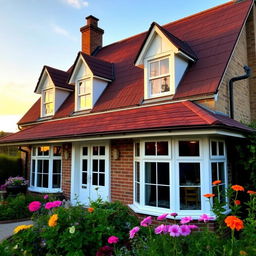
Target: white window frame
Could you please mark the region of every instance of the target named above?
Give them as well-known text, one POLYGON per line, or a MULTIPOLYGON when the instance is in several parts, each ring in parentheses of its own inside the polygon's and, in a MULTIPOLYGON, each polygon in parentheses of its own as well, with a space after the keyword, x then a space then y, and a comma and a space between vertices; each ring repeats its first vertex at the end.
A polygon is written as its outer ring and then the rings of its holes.
POLYGON ((55 111, 54 112, 55 106, 55 91, 54 87, 47 87, 47 88, 43 90, 42 95, 42 110, 43 116, 47 117, 50 116, 54 115, 55 111), (52 101, 46 101, 46 99, 45 95, 47 91, 52 91, 52 101), (47 114, 46 111, 46 105, 48 104, 52 104, 54 106, 52 107, 53 111, 52 112, 47 114))
POLYGON ((92 108, 92 97, 93 91, 92 84, 92 80, 91 76, 88 76, 81 78, 77 80, 76 85, 76 98, 75 103, 76 107, 76 111, 80 111, 87 110, 92 108), (86 92, 81 94, 79 92, 79 84, 82 82, 86 82, 84 81, 88 81, 90 84, 91 85, 90 92, 86 92), (83 96, 90 96, 91 98, 91 105, 87 107, 81 108, 80 105, 80 98, 83 96))
POLYGON ((63 147, 61 145, 39 145, 34 147, 33 147, 31 151, 31 160, 30 179, 30 185, 29 190, 32 191, 46 193, 57 193, 62 192, 62 170, 63 158, 62 160, 63 152, 63 148, 62 148, 62 152, 61 156, 54 156, 53 153, 53 148, 54 146, 58 146, 63 147), (38 160, 48 160, 49 162, 48 181, 48 188, 40 187, 37 186, 38 163, 38 160), (53 176, 53 160, 61 160, 61 164, 60 181, 60 188, 52 188, 53 176), (47 156, 39 156, 38 153, 38 147, 42 147, 43 146, 49 146, 49 155, 47 156), (35 175, 34 186, 32 186, 32 178, 33 164, 33 160, 35 160, 35 175), (33 154, 34 148, 36 153, 34 156, 33 154))

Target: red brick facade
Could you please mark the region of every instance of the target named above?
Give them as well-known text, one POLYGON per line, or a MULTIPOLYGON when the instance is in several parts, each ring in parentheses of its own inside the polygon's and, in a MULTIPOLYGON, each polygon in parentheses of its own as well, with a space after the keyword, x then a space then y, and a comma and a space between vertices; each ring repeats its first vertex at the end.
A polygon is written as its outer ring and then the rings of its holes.
POLYGON ((70 143, 66 143, 65 145, 64 143, 62 149, 63 147, 62 165, 62 188, 64 196, 69 199, 70 198, 71 184, 71 158, 72 144, 70 143))

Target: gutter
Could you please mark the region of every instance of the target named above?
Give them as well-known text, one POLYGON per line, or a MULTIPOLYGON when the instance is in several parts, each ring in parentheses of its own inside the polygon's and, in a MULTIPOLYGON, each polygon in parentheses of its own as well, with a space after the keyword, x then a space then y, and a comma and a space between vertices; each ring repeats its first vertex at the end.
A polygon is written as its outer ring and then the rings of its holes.
POLYGON ((28 165, 28 156, 29 152, 23 149, 22 149, 21 145, 19 148, 18 146, 18 150, 24 153, 25 153, 25 168, 24 173, 25 171, 24 175, 24 178, 27 179, 28 165))
POLYGON ((231 78, 229 82, 229 96, 230 114, 230 118, 234 119, 234 105, 233 92, 233 88, 234 82, 246 79, 250 77, 251 75, 251 70, 248 66, 244 66, 244 71, 245 69, 246 74, 244 74, 244 75, 231 78))

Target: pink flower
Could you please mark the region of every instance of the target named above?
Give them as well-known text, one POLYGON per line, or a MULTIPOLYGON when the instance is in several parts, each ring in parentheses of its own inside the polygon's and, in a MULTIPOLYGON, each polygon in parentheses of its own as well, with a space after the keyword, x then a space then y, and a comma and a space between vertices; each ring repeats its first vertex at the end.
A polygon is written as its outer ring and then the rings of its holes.
POLYGON ((159 225, 161 226, 156 227, 154 232, 156 233, 154 234, 162 234, 160 233, 165 232, 165 225, 163 224, 159 225))
POLYGON ((157 217, 157 220, 161 220, 159 221, 166 219, 166 218, 168 214, 168 213, 164 214, 163 214, 157 217))
POLYGON ((134 227, 131 231, 130 229, 129 235, 130 233, 130 237, 128 238, 133 239, 135 235, 140 229, 140 228, 136 226, 137 227, 134 227))
POLYGON ((54 201, 53 203, 54 207, 58 207, 62 205, 62 202, 60 201, 54 201))
POLYGON ((45 205, 45 209, 49 210, 53 208, 54 208, 54 206, 53 202, 47 202, 45 205))
POLYGON ((140 225, 145 227, 151 224, 152 222, 152 218, 153 217, 149 216, 147 217, 140 222, 140 225))
POLYGON ((188 225, 191 230, 196 229, 200 228, 199 227, 195 225, 188 225))
POLYGON ((181 225, 180 228, 180 234, 183 236, 188 236, 191 232, 191 230, 188 225, 181 225))
POLYGON ((44 195, 43 199, 44 198, 46 200, 50 197, 48 195, 44 195))
POLYGON ((198 220, 199 221, 204 221, 205 223, 211 220, 214 220, 216 218, 206 215, 208 214, 204 214, 200 216, 198 220))
POLYGON ((164 228, 163 232, 164 234, 168 233, 171 226, 172 225, 165 225, 164 228))
POLYGON ((118 237, 114 236, 110 236, 108 239, 108 243, 110 244, 114 244, 118 243, 119 239, 118 237))
POLYGON ((37 201, 34 201, 30 203, 28 207, 28 208, 30 212, 34 212, 39 210, 41 206, 41 202, 37 201))
POLYGON ((180 223, 183 224, 190 223, 188 222, 192 221, 192 217, 185 217, 181 218, 181 219, 180 223))
POLYGON ((175 218, 178 214, 174 212, 175 213, 171 213, 170 215, 175 218))
POLYGON ((169 230, 170 236, 175 237, 181 236, 180 235, 180 229, 179 225, 171 225, 169 228, 169 230))

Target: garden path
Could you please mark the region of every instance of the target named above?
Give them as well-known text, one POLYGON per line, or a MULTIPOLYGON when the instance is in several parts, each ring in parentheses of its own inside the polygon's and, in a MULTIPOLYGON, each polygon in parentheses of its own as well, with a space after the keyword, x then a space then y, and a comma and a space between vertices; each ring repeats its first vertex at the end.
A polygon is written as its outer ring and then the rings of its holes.
POLYGON ((20 225, 28 225, 33 223, 30 219, 29 221, 25 221, 12 223, 4 224, 0 224, 0 241, 1 241, 11 236, 13 233, 14 228, 20 225))

